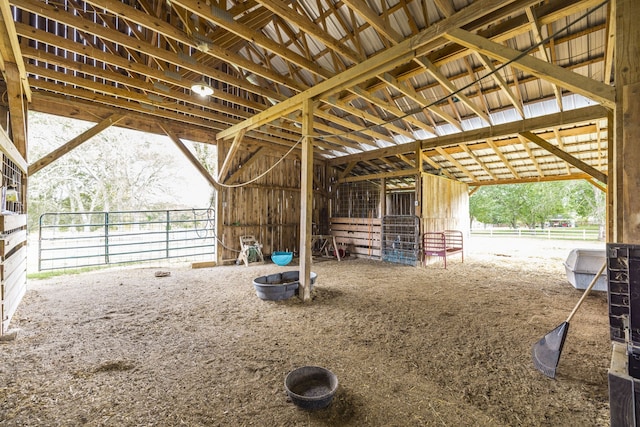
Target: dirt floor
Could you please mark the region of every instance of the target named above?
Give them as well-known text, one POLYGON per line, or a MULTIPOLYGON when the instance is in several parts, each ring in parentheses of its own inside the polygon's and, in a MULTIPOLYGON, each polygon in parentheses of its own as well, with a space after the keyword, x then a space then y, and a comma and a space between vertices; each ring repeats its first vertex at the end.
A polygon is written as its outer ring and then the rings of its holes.
POLYGON ((424 269, 359 259, 317 261, 311 269, 319 275, 309 304, 295 297, 284 301, 264 301, 257 298, 251 281, 258 276, 292 269, 271 264, 192 269, 184 263, 122 268, 30 281, 28 291, 10 326, 18 338, 0 343, 0 424, 4 426, 41 425, 139 426, 144 425, 241 426, 609 426, 607 374, 611 352, 606 293, 598 292, 589 296, 572 321, 555 379, 549 379, 532 367, 531 346, 564 321, 582 293, 567 282, 562 264, 572 247, 595 247, 583 242, 472 239, 463 264, 458 256, 452 258, 446 271, 438 264, 424 269), (287 398, 283 383, 287 372, 304 365, 319 365, 332 370, 339 378, 339 388, 330 407, 312 412, 299 409, 287 398), (172 272, 169 277, 154 277, 159 270, 172 272))

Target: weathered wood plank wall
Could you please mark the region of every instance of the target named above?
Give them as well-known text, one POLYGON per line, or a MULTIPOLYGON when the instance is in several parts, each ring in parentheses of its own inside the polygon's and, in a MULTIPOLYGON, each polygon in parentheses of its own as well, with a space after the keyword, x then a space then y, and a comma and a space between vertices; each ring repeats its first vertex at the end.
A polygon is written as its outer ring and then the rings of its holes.
POLYGON ((0 128, 0 164, 2 168, 2 187, 7 187, 13 185, 17 187, 19 200, 15 201, 10 201, 3 197, 2 206, 3 213, 0 217, 0 335, 4 334, 7 330, 12 317, 26 291, 26 278, 27 252, 26 248, 27 232, 26 228, 27 217, 23 210, 25 199, 25 180, 27 164, 23 157, 17 151, 11 140, 4 130, 0 128))
MULTIPOLYGON (((263 245, 262 250, 265 255, 284 250, 298 252, 300 215, 300 177, 301 171, 299 155, 292 153, 266 175, 247 185, 241 185, 256 178, 268 170, 282 158, 283 153, 266 151, 262 149, 256 158, 255 152, 239 152, 229 170, 230 179, 224 184, 241 186, 224 188, 218 194, 219 200, 218 207, 219 237, 225 246, 219 246, 218 262, 229 262, 237 258, 240 247, 239 236, 252 235, 263 245)), ((322 211, 328 204, 326 188, 326 166, 321 162, 314 163, 314 201, 313 222, 317 225, 328 220, 321 218, 322 211)), ((223 161, 227 153, 219 148, 219 164, 223 161)))
POLYGON ((422 174, 421 178, 422 182, 422 232, 440 231, 447 230, 459 230, 463 232, 464 236, 468 236, 470 229, 469 204, 468 188, 467 184, 440 176, 428 174, 422 174))
POLYGON ((339 246, 344 246, 346 250, 353 254, 364 257, 377 258, 381 256, 381 218, 353 218, 331 217, 331 233, 335 238, 339 246))

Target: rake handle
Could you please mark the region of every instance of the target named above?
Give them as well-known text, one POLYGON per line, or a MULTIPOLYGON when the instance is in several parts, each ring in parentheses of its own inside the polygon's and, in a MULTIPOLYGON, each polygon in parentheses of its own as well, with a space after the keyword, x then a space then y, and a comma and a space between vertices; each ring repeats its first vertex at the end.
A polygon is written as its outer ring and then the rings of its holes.
POLYGON ((566 323, 570 323, 571 319, 575 314, 594 286, 602 273, 605 269, 607 265, 606 259, 605 261, 591 282, 588 286, 572 311, 567 318, 566 323))

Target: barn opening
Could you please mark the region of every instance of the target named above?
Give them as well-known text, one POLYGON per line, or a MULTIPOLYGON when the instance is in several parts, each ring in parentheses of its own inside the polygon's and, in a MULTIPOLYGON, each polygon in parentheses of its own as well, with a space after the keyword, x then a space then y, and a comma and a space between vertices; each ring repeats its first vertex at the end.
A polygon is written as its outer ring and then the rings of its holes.
MULTIPOLYGON (((345 233, 335 239, 359 256, 417 265, 416 245, 425 245, 424 235, 450 229, 466 231, 464 197, 482 185, 582 178, 608 194, 606 240, 610 245, 636 245, 639 239, 637 189, 640 172, 637 146, 638 80, 639 4, 632 0, 536 0, 427 0, 420 2, 297 2, 291 5, 265 1, 201 3, 188 0, 82 1, 11 0, 0 3, 0 66, 2 81, 0 146, 3 156, 4 209, 0 224, 2 239, 1 320, 4 335, 26 291, 26 185, 31 176, 55 165, 55 161, 110 127, 122 127, 165 135, 216 191, 216 263, 233 263, 238 255, 229 248, 245 236, 256 236, 266 253, 284 249, 299 251, 301 299, 309 302, 313 236, 345 233), (83 119, 95 125, 38 160, 27 158, 29 110, 83 119), (217 146, 217 170, 207 170, 184 142, 217 146), (404 176, 410 191, 395 182, 404 176), (359 200, 346 198, 350 190, 359 200)), ((613 401, 619 393, 633 403, 634 372, 617 367, 610 371, 613 401)), ((611 405, 611 423, 622 425, 636 413, 634 405, 611 405)), ((616 342, 614 355, 634 356, 634 334, 626 346, 616 342)), ((114 363, 91 372, 128 371, 128 364, 114 363)), ((395 262, 374 264, 396 268, 395 262)), ((474 400, 475 411, 484 404, 474 400)))

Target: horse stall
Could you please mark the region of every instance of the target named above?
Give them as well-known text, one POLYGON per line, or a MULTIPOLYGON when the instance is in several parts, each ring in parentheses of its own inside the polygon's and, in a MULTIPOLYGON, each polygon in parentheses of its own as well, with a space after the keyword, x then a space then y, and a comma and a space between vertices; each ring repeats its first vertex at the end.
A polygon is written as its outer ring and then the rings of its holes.
POLYGON ((468 236, 470 225, 468 209, 469 204, 468 188, 466 184, 436 175, 423 173, 399 179, 369 179, 365 181, 347 182, 339 183, 333 194, 330 225, 331 232, 340 246, 344 247, 346 252, 359 256, 415 266, 422 264, 429 264, 437 261, 437 254, 425 251, 425 233, 441 232, 455 230, 455 236, 462 236, 456 239, 456 253, 463 253, 463 236, 468 236))

